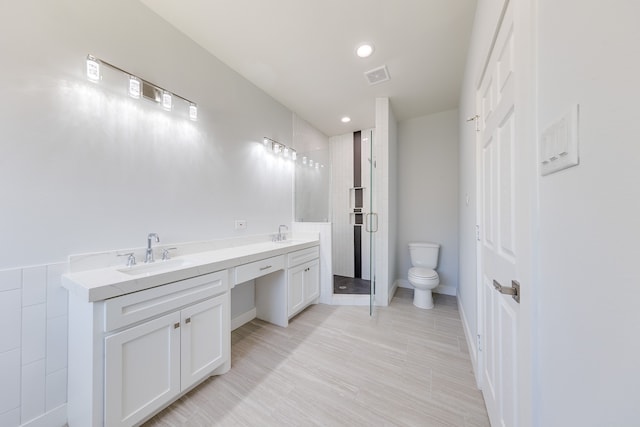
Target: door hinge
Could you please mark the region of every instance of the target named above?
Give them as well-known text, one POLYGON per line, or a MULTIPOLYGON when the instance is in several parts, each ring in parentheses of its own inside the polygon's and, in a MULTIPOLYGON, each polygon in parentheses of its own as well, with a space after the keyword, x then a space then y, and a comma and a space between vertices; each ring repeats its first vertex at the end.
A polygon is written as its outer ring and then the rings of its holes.
POLYGON ((482 240, 480 238, 480 226, 478 225, 476 225, 476 240, 478 241, 482 240))
POLYGON ((477 349, 478 351, 482 351, 481 342, 481 336, 479 333, 477 336, 477 349))

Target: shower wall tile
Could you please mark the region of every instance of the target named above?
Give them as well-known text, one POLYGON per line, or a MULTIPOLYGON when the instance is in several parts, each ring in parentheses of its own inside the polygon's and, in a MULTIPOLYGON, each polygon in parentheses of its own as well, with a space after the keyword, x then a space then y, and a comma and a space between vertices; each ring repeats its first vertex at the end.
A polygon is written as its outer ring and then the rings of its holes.
POLYGON ((21 414, 21 420, 25 422, 42 415, 45 411, 45 361, 43 359, 30 364, 23 365, 21 382, 22 384, 21 393, 22 397, 21 414))
POLYGON ((21 289, 22 277, 22 269, 15 269, 13 270, 8 270, 0 271, 0 292, 5 291, 17 289, 21 289))
POLYGON ((7 427, 16 427, 20 426, 20 408, 16 408, 4 413, 0 413, 0 426, 7 427))
POLYGON ((333 274, 347 276, 354 276, 354 258, 353 227, 350 223, 349 211, 350 189, 354 186, 353 181, 353 133, 347 134, 330 138, 331 162, 332 166, 331 170, 332 176, 331 184, 333 237, 333 274))
POLYGON ((67 397, 67 369, 65 368, 47 375, 46 378, 46 405, 45 410, 48 411, 52 410, 66 403, 67 397))
POLYGON ((68 291, 62 287, 61 282, 62 275, 68 272, 68 263, 61 263, 59 264, 52 264, 47 266, 47 318, 52 318, 66 315, 68 311, 68 291))
POLYGON ((46 288, 47 270, 46 266, 41 266, 37 267, 25 268, 22 273, 22 303, 23 307, 29 306, 37 304, 41 304, 46 302, 46 288))
POLYGON ((22 308, 22 364, 25 365, 45 358, 46 352, 46 329, 47 325, 46 318, 46 305, 45 303, 22 308))
POLYGON ((67 345, 68 341, 67 324, 68 316, 62 316, 47 320, 47 339, 46 346, 47 350, 46 365, 46 370, 47 374, 66 368, 67 364, 67 345))
POLYGON ((0 326, 0 378, 0 426, 7 427, 26 425, 36 418, 43 416, 38 422, 50 415, 58 418, 67 411, 59 406, 66 404, 67 394, 67 331, 68 315, 67 292, 61 285, 61 275, 67 272, 67 262, 48 265, 27 267, 0 271, 0 326))
POLYGON ((20 349, 15 349, 7 352, 0 353, 0 414, 19 408, 20 404, 20 393, 21 383, 20 374, 21 370, 20 361, 20 349))
POLYGON ((0 329, 0 353, 15 349, 20 347, 21 331, 21 289, 12 290, 0 292, 0 325, 3 325, 0 329))

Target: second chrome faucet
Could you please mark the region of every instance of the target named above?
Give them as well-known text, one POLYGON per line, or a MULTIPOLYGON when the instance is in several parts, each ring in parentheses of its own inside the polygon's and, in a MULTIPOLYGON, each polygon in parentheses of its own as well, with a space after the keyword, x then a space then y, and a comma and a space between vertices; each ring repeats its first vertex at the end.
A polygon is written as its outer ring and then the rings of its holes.
POLYGON ((155 239, 156 244, 160 241, 159 236, 155 233, 150 233, 148 234, 147 243, 147 247, 145 257, 145 263, 151 263, 155 261, 152 246, 152 239, 155 239))
POLYGON ((286 240, 286 232, 284 234, 283 231, 282 233, 283 227, 285 231, 288 231, 288 226, 286 225, 280 225, 278 229, 278 234, 274 237, 276 237, 275 240, 278 241, 282 241, 286 240))

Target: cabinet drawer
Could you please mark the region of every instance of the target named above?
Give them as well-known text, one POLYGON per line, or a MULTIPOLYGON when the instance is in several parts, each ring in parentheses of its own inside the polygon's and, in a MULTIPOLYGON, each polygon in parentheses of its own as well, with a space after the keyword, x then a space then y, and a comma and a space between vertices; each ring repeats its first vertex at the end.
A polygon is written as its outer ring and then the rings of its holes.
POLYGON ((319 246, 309 248, 289 253, 287 256, 287 267, 290 268, 303 263, 319 257, 319 246))
POLYGON ((226 292, 228 288, 228 274, 225 270, 180 281, 111 299, 105 302, 105 332, 111 331, 179 308, 185 305, 226 292))
POLYGON ((238 266, 235 270, 235 284, 239 284, 284 268, 284 255, 273 257, 238 266))

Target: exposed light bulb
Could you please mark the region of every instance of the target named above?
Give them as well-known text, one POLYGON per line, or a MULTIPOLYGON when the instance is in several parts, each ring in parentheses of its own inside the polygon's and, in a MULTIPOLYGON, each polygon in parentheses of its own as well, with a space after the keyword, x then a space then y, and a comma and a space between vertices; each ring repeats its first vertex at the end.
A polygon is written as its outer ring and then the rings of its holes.
POLYGON ((100 64, 98 60, 94 57, 90 55, 87 56, 86 66, 87 76, 89 80, 96 81, 100 81, 100 64))
POLYGON ((317 169, 319 169, 319 165, 317 162, 315 165, 316 170, 317 169))
POLYGON ((165 91, 162 95, 162 106, 165 110, 170 111, 172 108, 172 97, 171 93, 165 91))
POLYGON ((305 156, 303 156, 302 162, 305 166, 307 163, 307 157, 305 156))
POLYGON ((310 159, 309 162, 309 166, 312 167, 313 167, 314 163, 313 160, 310 159))
POLYGON ((291 150, 291 157, 293 161, 294 159, 294 162, 297 158, 297 154, 296 150, 292 149, 291 150))
POLYGON ((284 151, 283 154, 285 158, 288 158, 289 156, 289 151, 290 151, 288 147, 284 147, 284 151))
POLYGON ((273 147, 273 151, 276 155, 280 154, 282 148, 280 144, 276 143, 274 143, 273 147))
POLYGON ((197 105, 193 104, 190 104, 189 109, 189 116, 192 121, 197 121, 198 114, 198 110, 197 105))
POLYGON ((134 76, 130 76, 129 83, 129 95, 135 99, 139 99, 140 97, 141 82, 138 78, 134 76))

